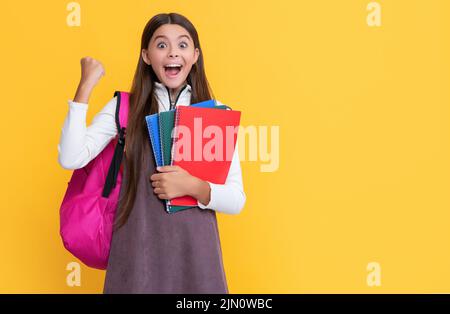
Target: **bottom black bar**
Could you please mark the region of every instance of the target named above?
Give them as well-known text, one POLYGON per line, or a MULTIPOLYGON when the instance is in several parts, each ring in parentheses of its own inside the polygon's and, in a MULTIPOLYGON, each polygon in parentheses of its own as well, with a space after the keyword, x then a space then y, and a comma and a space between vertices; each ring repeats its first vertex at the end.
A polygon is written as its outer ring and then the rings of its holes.
POLYGON ((312 306, 315 310, 329 308, 334 310, 339 308, 348 309, 352 308, 362 311, 389 309, 400 309, 404 310, 410 307, 416 310, 430 310, 431 306, 444 306, 450 309, 450 295, 446 294, 318 294, 239 294, 217 295, 211 294, 195 295, 153 294, 149 295, 143 294, 116 295, 90 294, 2 294, 0 298, 1 306, 26 307, 34 306, 36 310, 40 306, 50 309, 59 309, 64 312, 71 311, 83 312, 87 310, 111 308, 118 310, 128 310, 133 307, 143 308, 147 312, 153 309, 167 310, 171 313, 182 312, 196 313, 201 312, 221 312, 225 313, 234 312, 265 312, 294 310, 301 311, 312 306))

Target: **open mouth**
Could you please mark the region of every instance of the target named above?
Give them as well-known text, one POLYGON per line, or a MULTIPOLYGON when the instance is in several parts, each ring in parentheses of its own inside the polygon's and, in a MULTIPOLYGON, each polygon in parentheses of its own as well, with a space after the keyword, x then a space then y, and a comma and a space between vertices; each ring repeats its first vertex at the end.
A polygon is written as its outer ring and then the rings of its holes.
POLYGON ((166 76, 171 77, 176 77, 181 71, 182 65, 178 64, 170 64, 164 66, 166 76))

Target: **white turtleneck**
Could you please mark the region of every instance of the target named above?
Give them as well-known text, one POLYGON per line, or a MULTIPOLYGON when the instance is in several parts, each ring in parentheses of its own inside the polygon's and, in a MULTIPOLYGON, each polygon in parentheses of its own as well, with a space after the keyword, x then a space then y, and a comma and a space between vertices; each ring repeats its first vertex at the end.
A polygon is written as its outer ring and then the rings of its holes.
MULTIPOLYGON (((86 127, 86 116, 88 107, 87 103, 74 102, 73 100, 68 100, 69 110, 64 122, 61 133, 60 141, 58 145, 58 162, 63 168, 72 170, 82 168, 98 155, 117 134, 117 128, 115 122, 115 113, 117 102, 117 98, 113 97, 94 117, 90 125, 86 127)), ((241 170, 237 144, 235 150, 228 175, 225 184, 216 184, 208 182, 211 189, 209 205, 198 202, 198 206, 203 209, 210 209, 229 214, 238 214, 242 209, 246 201, 246 197, 243 187, 241 170)), ((158 101, 160 112, 170 110, 170 105, 169 92, 165 86, 159 82, 155 82, 154 87, 155 94, 158 101)), ((188 84, 181 92, 176 103, 177 106, 186 106, 190 105, 191 97, 191 86, 188 84)))

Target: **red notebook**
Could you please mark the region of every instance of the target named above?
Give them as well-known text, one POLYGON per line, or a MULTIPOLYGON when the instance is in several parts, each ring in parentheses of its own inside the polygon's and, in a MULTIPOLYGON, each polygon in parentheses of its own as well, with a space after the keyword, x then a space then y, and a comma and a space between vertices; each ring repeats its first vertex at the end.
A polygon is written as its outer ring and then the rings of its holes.
MULTIPOLYGON (((189 172, 190 174, 203 180, 218 184, 224 184, 228 174, 236 144, 241 112, 239 111, 204 108, 188 106, 178 106, 176 110, 175 116, 172 152, 172 165, 177 165, 189 172)), ((189 196, 184 196, 170 200, 168 204, 179 206, 196 206, 198 201, 194 198, 189 196)))

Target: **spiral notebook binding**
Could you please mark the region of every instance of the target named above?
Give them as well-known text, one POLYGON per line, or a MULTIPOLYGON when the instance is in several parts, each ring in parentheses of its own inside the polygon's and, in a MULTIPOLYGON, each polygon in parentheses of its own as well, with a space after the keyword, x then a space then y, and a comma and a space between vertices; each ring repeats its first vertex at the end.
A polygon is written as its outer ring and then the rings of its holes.
MULTIPOLYGON (((183 107, 179 107, 179 106, 175 108, 174 127, 171 135, 173 135, 172 137, 171 156, 171 165, 173 165, 173 162, 175 154, 175 143, 178 138, 178 126, 181 113, 182 110, 179 109, 183 107)), ((167 206, 167 210, 170 214, 171 213, 170 208, 170 200, 167 200, 166 204, 167 206)))
POLYGON ((161 152, 161 157, 163 166, 165 165, 164 162, 165 158, 164 155, 164 151, 163 144, 161 140, 161 139, 165 137, 163 137, 163 129, 164 129, 161 125, 161 118, 159 114, 158 115, 159 119, 158 124, 160 136, 160 140, 161 152))
POLYGON ((175 112, 174 125, 172 141, 171 154, 171 165, 173 165, 173 161, 175 156, 175 143, 179 136, 178 133, 179 122, 182 110, 179 109, 183 107, 178 107, 175 112))
MULTIPOLYGON (((165 150, 163 146, 165 144, 162 142, 160 142, 161 148, 161 157, 163 165, 164 167, 165 165, 165 159, 164 150, 165 150)), ((160 139, 161 139, 165 138, 164 133, 164 127, 162 127, 162 124, 160 120, 158 124, 159 125, 160 135, 160 139)), ((170 213, 169 208, 169 204, 170 200, 165 200, 165 202, 166 212, 170 213)))
POLYGON ((158 167, 158 159, 156 153, 155 147, 156 140, 152 131, 151 130, 151 126, 147 120, 146 119, 147 125, 147 126, 149 134, 151 141, 152 148, 153 154, 155 161, 155 163, 158 167))

